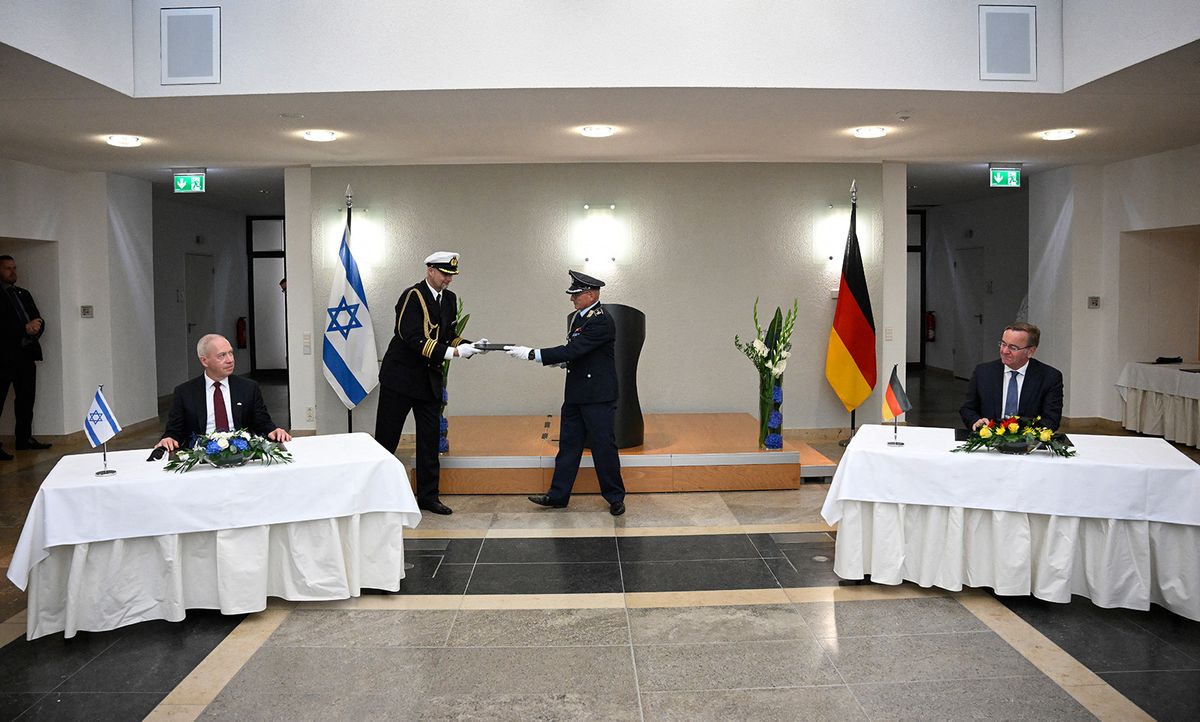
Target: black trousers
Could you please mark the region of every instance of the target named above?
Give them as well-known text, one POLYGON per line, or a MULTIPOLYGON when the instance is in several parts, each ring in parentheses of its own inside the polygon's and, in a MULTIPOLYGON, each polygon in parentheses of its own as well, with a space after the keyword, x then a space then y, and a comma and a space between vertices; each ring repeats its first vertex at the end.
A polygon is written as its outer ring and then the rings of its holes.
POLYGON ((34 360, 18 360, 9 365, 0 365, 0 411, 3 407, 11 384, 15 392, 14 405, 15 424, 14 431, 17 443, 23 443, 32 436, 32 425, 36 388, 36 366, 34 360))
POLYGON ((417 399, 382 385, 377 412, 375 438, 385 449, 394 454, 398 445, 406 417, 412 411, 416 424, 416 474, 417 488, 416 495, 418 502, 430 502, 439 500, 439 486, 440 464, 438 451, 440 406, 439 401, 417 399))
POLYGON ((561 410, 559 450, 555 460, 555 469, 548 495, 555 503, 567 503, 577 476, 586 439, 589 434, 592 440, 592 456, 602 495, 608 503, 613 504, 623 501, 625 495, 614 431, 615 406, 613 402, 592 404, 578 404, 564 403, 561 410))

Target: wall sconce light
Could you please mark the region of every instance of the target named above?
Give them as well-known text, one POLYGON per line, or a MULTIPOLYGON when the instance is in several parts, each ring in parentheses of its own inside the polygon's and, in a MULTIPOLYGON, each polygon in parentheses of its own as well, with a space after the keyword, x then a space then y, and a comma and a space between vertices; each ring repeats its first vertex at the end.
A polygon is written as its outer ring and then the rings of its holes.
POLYGON ((582 260, 586 271, 606 272, 627 258, 628 250, 628 234, 623 221, 619 218, 616 205, 611 203, 599 204, 588 203, 583 205, 583 214, 576 227, 574 249, 572 255, 574 260, 582 260))
MULTIPOLYGON (((353 213, 350 247, 356 263, 365 275, 369 275, 371 268, 383 266, 385 245, 376 219, 369 212, 369 208, 354 206, 353 213)), ((338 263, 338 253, 345 228, 347 210, 343 207, 338 209, 337 218, 327 238, 325 257, 328 267, 335 267, 338 263)))
MULTIPOLYGON (((812 233, 812 247, 813 261, 827 269, 840 269, 848 237, 851 209, 849 205, 839 205, 829 204, 814 213, 812 233)), ((865 261, 868 244, 863 242, 870 237, 869 228, 865 220, 865 215, 860 207, 856 220, 856 232, 865 261)))

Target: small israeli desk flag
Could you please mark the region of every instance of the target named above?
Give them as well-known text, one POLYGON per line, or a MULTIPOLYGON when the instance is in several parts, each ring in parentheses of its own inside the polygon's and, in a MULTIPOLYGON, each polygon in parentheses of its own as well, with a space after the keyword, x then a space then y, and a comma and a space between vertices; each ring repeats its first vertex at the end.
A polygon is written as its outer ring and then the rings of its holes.
POLYGON ((112 412, 102 392, 102 386, 99 386, 84 421, 84 430, 93 448, 105 443, 114 436, 121 431, 121 427, 112 412))

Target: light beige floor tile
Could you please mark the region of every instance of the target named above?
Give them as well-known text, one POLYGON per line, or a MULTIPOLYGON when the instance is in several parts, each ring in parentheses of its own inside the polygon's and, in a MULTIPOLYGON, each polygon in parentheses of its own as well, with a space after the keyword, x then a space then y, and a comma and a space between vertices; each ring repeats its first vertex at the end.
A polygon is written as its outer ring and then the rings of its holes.
POLYGON ((458 609, 463 599, 462 595, 405 595, 371 594, 345 600, 304 602, 300 608, 306 610, 314 609, 343 610, 432 610, 458 609))
POLYGON ((607 511, 586 511, 564 512, 564 510, 535 510, 516 512, 499 512, 494 515, 491 530, 525 530, 582 528, 587 529, 603 528, 612 529, 614 525, 614 517, 607 511))
POLYGON ((789 602, 788 596, 780 588, 779 589, 726 590, 663 592, 631 592, 624 595, 627 606, 631 608, 709 606, 763 604, 784 604, 789 602))
POLYGON ((618 525, 626 527, 665 526, 691 527, 732 526, 738 525, 738 520, 723 501, 719 492, 697 493, 655 493, 630 495, 626 500, 627 511, 619 520, 618 525))
POLYGON ((144 722, 190 722, 197 719, 204 710, 206 705, 159 704, 144 720, 144 722))
POLYGON ((553 594, 539 595, 535 594, 493 595, 468 595, 463 597, 460 608, 464 610, 545 609, 624 608, 624 596, 619 593, 597 593, 595 594, 553 594))

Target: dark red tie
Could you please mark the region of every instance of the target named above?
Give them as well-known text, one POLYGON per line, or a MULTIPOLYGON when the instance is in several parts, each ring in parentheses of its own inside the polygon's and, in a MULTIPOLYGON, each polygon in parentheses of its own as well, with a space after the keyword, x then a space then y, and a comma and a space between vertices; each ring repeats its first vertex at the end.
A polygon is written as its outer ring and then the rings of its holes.
POLYGON ((228 415, 223 395, 221 391, 221 386, 220 382, 213 382, 213 403, 215 427, 214 431, 229 431, 228 415))

